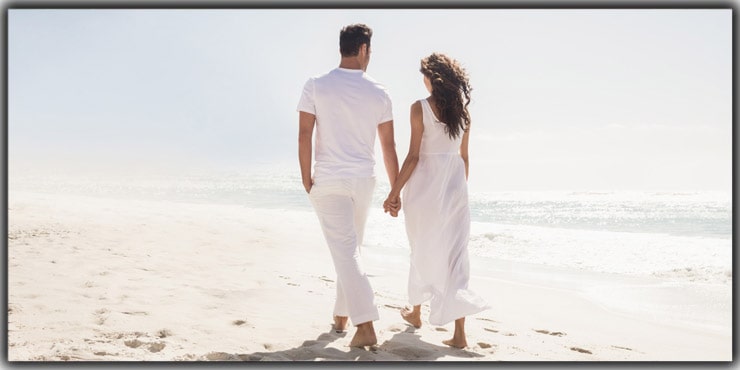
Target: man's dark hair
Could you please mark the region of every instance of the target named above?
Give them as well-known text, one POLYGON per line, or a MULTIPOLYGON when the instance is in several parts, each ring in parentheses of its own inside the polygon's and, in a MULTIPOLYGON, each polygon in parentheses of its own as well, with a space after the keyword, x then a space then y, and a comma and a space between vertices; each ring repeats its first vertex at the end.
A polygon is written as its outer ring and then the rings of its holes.
POLYGON ((363 24, 352 24, 354 25, 349 25, 343 28, 340 33, 340 52, 343 57, 358 56, 361 44, 367 44, 370 48, 370 40, 372 36, 372 30, 367 26, 363 24))

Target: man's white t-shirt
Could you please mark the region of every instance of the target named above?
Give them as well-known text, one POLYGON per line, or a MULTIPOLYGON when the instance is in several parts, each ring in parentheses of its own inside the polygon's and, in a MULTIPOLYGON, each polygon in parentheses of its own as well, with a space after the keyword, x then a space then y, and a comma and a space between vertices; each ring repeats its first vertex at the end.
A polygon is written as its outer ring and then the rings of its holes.
POLYGON ((375 153, 375 140, 378 125, 392 120, 392 107, 391 100, 384 86, 374 80, 361 70, 337 68, 328 73, 308 80, 305 85, 297 110, 316 115, 316 133, 314 179, 333 179, 367 177, 374 177, 375 153))

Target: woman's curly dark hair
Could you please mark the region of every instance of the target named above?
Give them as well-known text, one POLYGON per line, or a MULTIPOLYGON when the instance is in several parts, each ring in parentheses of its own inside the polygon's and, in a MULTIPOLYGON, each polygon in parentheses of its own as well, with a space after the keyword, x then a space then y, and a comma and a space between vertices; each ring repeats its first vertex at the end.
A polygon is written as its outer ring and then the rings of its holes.
POLYGON ((432 98, 439 111, 439 120, 446 125, 444 130, 453 140, 468 130, 471 122, 470 116, 467 108, 470 102, 470 94, 472 90, 466 70, 461 66, 459 62, 441 53, 434 53, 421 60, 420 72, 431 80, 432 88, 432 98))

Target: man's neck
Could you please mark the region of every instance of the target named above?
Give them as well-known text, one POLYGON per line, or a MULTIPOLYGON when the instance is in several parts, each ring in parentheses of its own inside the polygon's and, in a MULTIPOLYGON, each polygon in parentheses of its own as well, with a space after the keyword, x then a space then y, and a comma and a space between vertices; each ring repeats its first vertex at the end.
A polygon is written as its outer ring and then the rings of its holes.
POLYGON ((339 68, 349 69, 364 70, 359 62, 356 57, 342 57, 340 63, 339 68))

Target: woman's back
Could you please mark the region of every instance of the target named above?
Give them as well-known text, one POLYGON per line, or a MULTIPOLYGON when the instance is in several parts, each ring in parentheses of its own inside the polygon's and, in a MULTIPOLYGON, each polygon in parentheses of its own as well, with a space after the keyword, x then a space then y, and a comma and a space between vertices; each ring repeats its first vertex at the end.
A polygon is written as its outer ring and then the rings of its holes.
POLYGON ((421 99, 420 102, 422 107, 424 131, 423 130, 420 154, 440 154, 444 153, 451 154, 458 154, 462 139, 462 135, 452 140, 445 129, 446 125, 438 120, 430 104, 427 99, 421 99))

